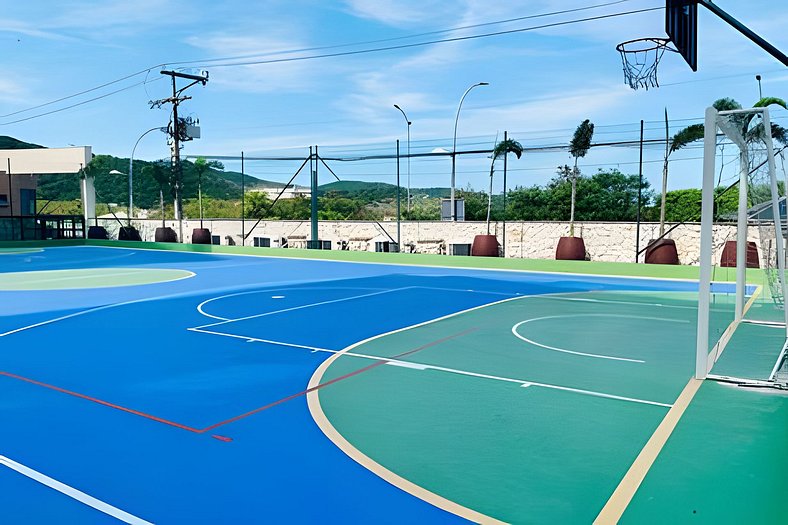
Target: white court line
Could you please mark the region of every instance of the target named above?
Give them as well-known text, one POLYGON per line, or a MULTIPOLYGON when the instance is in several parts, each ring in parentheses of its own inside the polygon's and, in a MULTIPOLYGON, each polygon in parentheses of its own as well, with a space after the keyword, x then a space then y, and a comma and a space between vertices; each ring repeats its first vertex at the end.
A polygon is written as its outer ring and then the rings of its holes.
POLYGON ((742 319, 741 322, 746 324, 750 324, 769 327, 785 329, 786 326, 784 322, 770 321, 765 321, 750 319, 742 319))
POLYGON ((104 310, 123 306, 151 301, 189 297, 191 293, 179 293, 169 295, 143 298, 120 302, 87 309, 79 311, 69 314, 18 328, 0 334, 0 338, 6 336, 39 327, 65 320, 75 317, 104 310))
MULTIPOLYGON (((631 301, 623 301, 607 300, 582 298, 558 297, 552 296, 554 297, 545 297, 548 299, 568 301, 583 302, 608 304, 625 305, 641 306, 683 309, 697 310, 697 307, 676 305, 667 305, 659 303, 650 303, 631 301)), ((602 291, 596 290, 592 292, 607 292, 609 291, 602 291)), ((610 292, 620 292, 616 290, 612 290, 610 292)), ((592 293, 590 292, 580 292, 583 293, 592 293)))
POLYGON ((201 329, 220 325, 228 323, 237 322, 252 319, 294 311, 323 305, 349 301, 357 299, 385 294, 410 289, 414 287, 403 287, 349 297, 312 303, 264 313, 252 315, 235 319, 231 319, 203 325, 196 327, 201 329))
POLYGON ((419 286, 418 285, 410 287, 413 288, 429 290, 445 291, 460 292, 469 292, 481 294, 496 295, 511 297, 522 296, 522 294, 518 293, 495 292, 491 291, 479 290, 471 289, 453 288, 437 287, 419 286))
POLYGON ((229 294, 224 295, 211 298, 204 301, 197 306, 197 311, 204 316, 215 319, 225 321, 232 321, 233 319, 218 316, 210 314, 204 311, 203 307, 207 304, 214 301, 231 297, 259 293, 269 293, 279 291, 304 290, 310 291, 313 290, 385 290, 385 288, 373 287, 311 287, 313 288, 298 287, 292 286, 294 287, 287 287, 259 290, 253 290, 229 294))
MULTIPOLYGON (((204 330, 191 327, 190 331, 244 340, 250 342, 261 342, 281 346, 298 348, 327 353, 378 361, 385 361, 387 365, 391 365, 416 370, 433 370, 476 378, 487 379, 518 384, 524 387, 533 386, 590 396, 670 408, 673 405, 654 401, 611 394, 607 393, 527 380, 509 378, 445 367, 412 361, 406 361, 380 356, 357 353, 344 350, 336 350, 256 338, 245 336, 204 330)), ((359 343, 350 346, 349 348, 357 347, 359 343)), ((511 298, 497 303, 511 301, 511 298)), ((403 330, 411 329, 418 325, 403 330)))
POLYGON ((126 523, 134 525, 153 525, 152 523, 115 507, 83 492, 12 460, 4 456, 0 456, 0 465, 4 465, 9 468, 27 477, 78 501, 99 511, 126 523))
POLYGON ((201 328, 189 328, 186 330, 196 332, 244 340, 248 342, 258 342, 281 346, 291 347, 330 353, 335 353, 339 351, 329 349, 311 346, 264 339, 240 335, 205 330, 201 328))
POLYGON ((547 345, 536 342, 518 333, 518 329, 521 325, 532 322, 549 319, 585 317, 609 317, 639 319, 687 324, 691 322, 686 320, 680 320, 643 316, 637 316, 613 314, 574 314, 572 315, 563 315, 539 317, 522 321, 514 325, 511 330, 514 336, 526 342, 539 347, 558 352, 587 357, 612 360, 639 363, 644 363, 645 361, 641 360, 611 356, 603 354, 597 354, 574 351, 547 345))

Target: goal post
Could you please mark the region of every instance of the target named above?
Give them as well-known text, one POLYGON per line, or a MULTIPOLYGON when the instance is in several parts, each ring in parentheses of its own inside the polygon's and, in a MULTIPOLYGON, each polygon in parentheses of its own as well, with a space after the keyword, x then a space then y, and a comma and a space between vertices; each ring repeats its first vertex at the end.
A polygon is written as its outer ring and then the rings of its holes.
MULTIPOLYGON (((773 248, 762 253, 765 265, 764 271, 769 280, 770 288, 767 292, 780 312, 778 322, 786 331, 788 338, 788 311, 783 307, 786 294, 785 273, 785 235, 780 214, 779 195, 769 113, 768 108, 757 108, 728 111, 719 111, 712 107, 706 110, 705 119, 700 246, 700 260, 698 314, 695 369, 695 377, 702 380, 706 377, 732 334, 732 330, 721 331, 718 318, 714 327, 713 302, 720 310, 712 287, 714 239, 713 221, 716 160, 719 132, 739 149, 739 191, 736 236, 736 279, 732 321, 733 329, 744 318, 747 287, 746 278, 748 243, 748 205, 757 200, 747 192, 757 176, 765 171, 758 180, 760 188, 768 193, 761 205, 771 209, 768 214, 768 236, 773 238, 773 248)), ((766 237, 759 228, 759 237, 766 237)))

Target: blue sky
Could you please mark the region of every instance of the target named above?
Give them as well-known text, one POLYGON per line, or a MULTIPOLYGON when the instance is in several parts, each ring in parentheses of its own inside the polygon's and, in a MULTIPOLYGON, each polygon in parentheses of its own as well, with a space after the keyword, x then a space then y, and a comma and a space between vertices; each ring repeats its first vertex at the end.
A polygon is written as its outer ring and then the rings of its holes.
MULTIPOLYGON (((411 120, 411 150, 415 153, 442 147, 450 151, 457 103, 467 87, 483 80, 491 85, 474 89, 466 98, 459 120, 458 150, 489 147, 506 132, 527 147, 567 144, 576 126, 586 117, 596 124, 595 142, 638 140, 640 119, 646 120, 646 138, 664 137, 663 110, 668 107, 672 132, 702 118, 705 106, 726 95, 746 104, 758 99, 757 73, 763 75, 763 94, 788 98, 788 69, 702 7, 699 18, 699 71, 694 74, 677 54, 666 54, 659 69, 660 89, 631 91, 624 83, 616 43, 635 38, 664 35, 664 10, 655 11, 498 36, 347 56, 261 64, 227 65, 232 63, 310 56, 508 30, 664 6, 664 0, 552 0, 493 2, 486 0, 388 0, 224 2, 150 0, 89 2, 36 0, 5 4, 0 15, 0 133, 47 146, 91 145, 94 152, 128 157, 137 138, 148 128, 166 125, 170 115, 167 109, 149 109, 148 100, 167 97, 171 88, 158 66, 210 72, 208 86, 191 88, 180 113, 200 118, 203 138, 186 144, 185 155, 301 156, 314 144, 326 157, 393 153, 396 138, 406 150, 406 124, 392 104, 400 104, 411 120), (554 16, 464 29, 455 28, 607 3, 614 5, 554 16), (149 69, 153 69, 85 94, 38 108, 29 109, 149 69), (105 95, 98 100, 21 122, 13 122, 105 95), (298 50, 388 39, 398 40, 306 51, 298 50), (409 38, 413 35, 454 29, 448 32, 409 38), (209 61, 248 55, 251 59, 209 61)), ((783 51, 788 53, 788 10, 778 2, 718 0, 718 4, 783 51)), ((555 165, 572 162, 567 153, 533 153, 510 162, 509 186, 544 184, 555 174, 555 165)), ((593 148, 579 165, 587 175, 608 166, 637 174, 637 147, 593 148)), ((700 186, 700 150, 689 148, 672 156, 670 189, 700 186)), ((393 161, 329 164, 341 178, 395 182, 393 161)), ((441 158, 412 162, 412 187, 448 186, 451 161, 441 158)), ((457 158, 457 185, 484 189, 489 179, 489 160, 480 155, 457 158)), ((247 162, 248 174, 284 182, 297 167, 298 162, 247 162)), ((151 160, 169 156, 164 136, 155 131, 142 139, 134 157, 151 160)), ((662 147, 646 148, 644 174, 654 187, 660 186, 662 147)), ((779 109, 772 118, 788 127, 788 113, 779 109)), ((725 177, 736 177, 734 165, 725 177)))

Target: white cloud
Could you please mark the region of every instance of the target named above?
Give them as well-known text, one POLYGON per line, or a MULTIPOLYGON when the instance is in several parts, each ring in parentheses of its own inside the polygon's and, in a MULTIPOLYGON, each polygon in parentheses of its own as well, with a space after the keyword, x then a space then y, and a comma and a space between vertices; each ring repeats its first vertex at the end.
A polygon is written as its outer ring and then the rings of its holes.
MULTIPOLYGON (((292 91, 304 91, 310 89, 310 82, 317 73, 304 61, 286 62, 226 67, 211 67, 210 62, 205 65, 210 72, 212 85, 218 85, 230 90, 257 93, 292 91)), ((252 36, 236 34, 231 36, 224 32, 206 36, 192 37, 186 40, 187 44, 205 51, 212 57, 239 57, 255 55, 261 60, 282 58, 290 55, 272 55, 277 52, 307 47, 304 42, 293 39, 279 39, 274 36, 252 36), (269 56, 258 56, 263 53, 269 56)))
POLYGON ((346 0, 347 11, 354 16, 365 19, 372 20, 388 25, 400 27, 405 26, 432 24, 437 20, 452 20, 452 16, 461 10, 462 6, 457 3, 438 0, 346 0))
MULTIPOLYGON (((11 79, 0 76, 0 101, 9 104, 20 104, 29 103, 29 93, 27 88, 22 84, 11 79)), ((4 110, 3 113, 7 113, 4 110)))

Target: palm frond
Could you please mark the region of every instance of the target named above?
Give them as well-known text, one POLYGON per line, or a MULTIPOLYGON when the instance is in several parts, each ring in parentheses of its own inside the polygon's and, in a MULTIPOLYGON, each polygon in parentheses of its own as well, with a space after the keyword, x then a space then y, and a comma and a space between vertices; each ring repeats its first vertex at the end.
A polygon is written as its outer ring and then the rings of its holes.
POLYGON ((770 105, 778 105, 784 109, 788 109, 788 106, 784 100, 780 98, 776 97, 763 97, 752 106, 758 108, 762 107, 766 107, 770 105))
POLYGON ((671 141, 670 154, 682 148, 691 143, 704 138, 704 124, 693 124, 681 130, 674 135, 671 141))
POLYGON ((726 111, 739 110, 743 107, 735 100, 731 98, 726 98, 717 99, 712 105, 717 111, 726 111))
POLYGON ((499 142, 495 147, 493 151, 493 161, 496 159, 509 153, 514 153, 518 159, 523 155, 524 147, 518 141, 511 139, 506 139, 506 140, 499 142))
POLYGON ((579 125, 575 131, 572 139, 570 143, 570 153, 573 157, 578 158, 584 157, 590 148, 594 130, 594 125, 588 118, 579 125))

